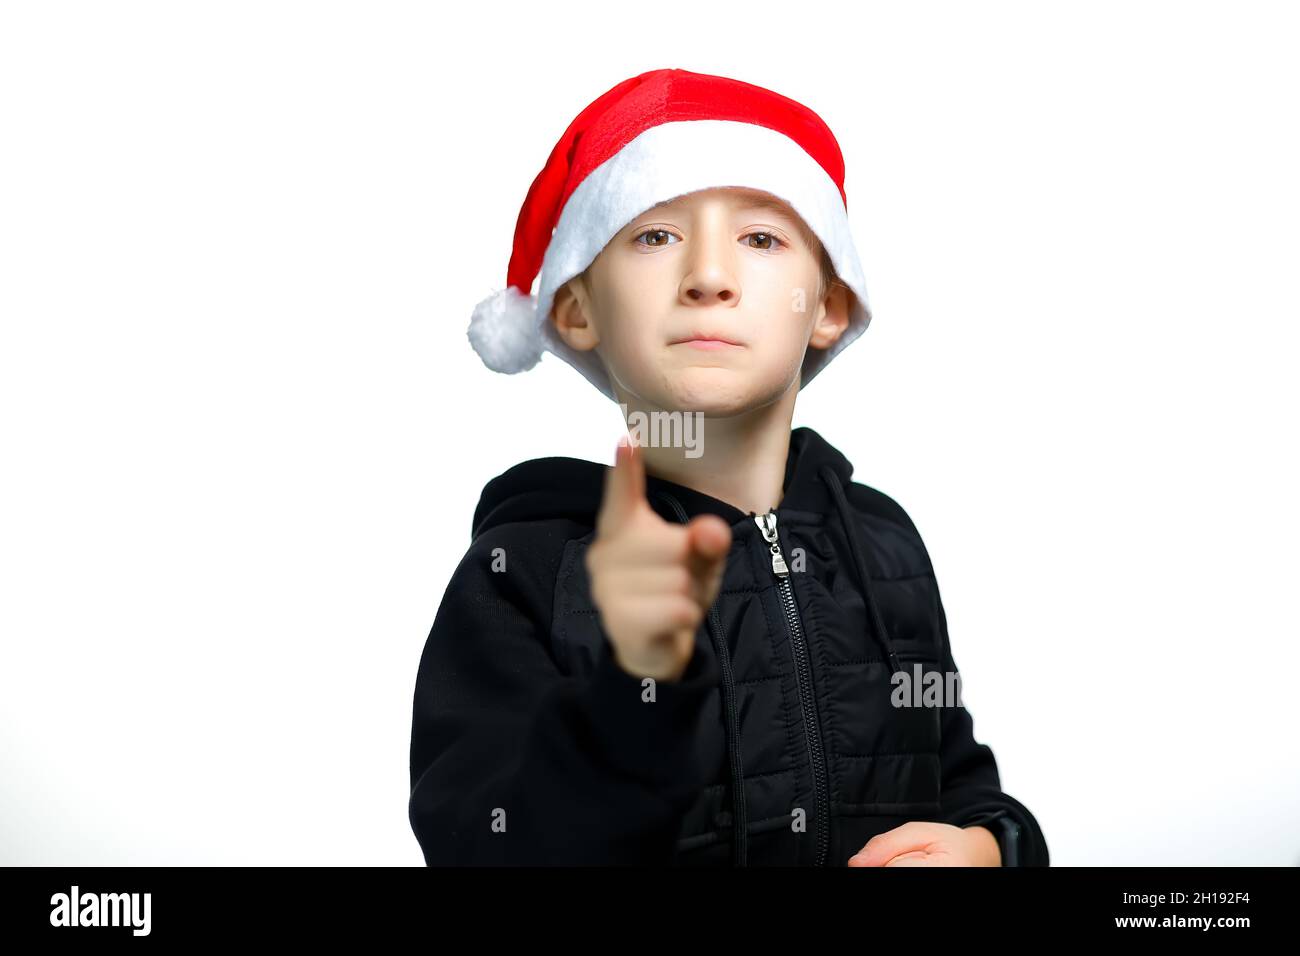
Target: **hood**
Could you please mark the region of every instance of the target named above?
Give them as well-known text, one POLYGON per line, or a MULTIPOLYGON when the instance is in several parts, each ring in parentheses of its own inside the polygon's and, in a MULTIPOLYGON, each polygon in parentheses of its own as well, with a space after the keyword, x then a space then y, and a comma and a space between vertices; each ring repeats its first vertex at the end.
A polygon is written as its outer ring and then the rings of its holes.
MULTIPOLYGON (((486 483, 473 518, 472 538, 497 525, 518 521, 563 518, 594 527, 601 502, 608 465, 571 457, 548 457, 522 462, 486 483)), ((810 427, 792 429, 784 481, 784 498, 772 505, 784 511, 794 510, 825 514, 835 506, 834 493, 820 474, 828 466, 843 486, 851 481, 852 463, 810 427)), ((702 492, 646 473, 646 493, 652 507, 667 520, 676 521, 679 517, 664 503, 662 493, 668 493, 680 503, 690 519, 701 513, 717 514, 733 526, 756 515, 702 492)))

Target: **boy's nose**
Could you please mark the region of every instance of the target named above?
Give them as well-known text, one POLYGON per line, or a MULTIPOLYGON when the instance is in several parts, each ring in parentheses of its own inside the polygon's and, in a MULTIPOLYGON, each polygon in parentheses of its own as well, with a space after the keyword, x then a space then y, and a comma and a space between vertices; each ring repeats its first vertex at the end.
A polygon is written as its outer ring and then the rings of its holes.
POLYGON ((697 234, 688 262, 688 271, 681 284, 681 298, 686 305, 701 305, 719 303, 734 305, 739 301, 741 292, 735 269, 734 252, 727 245, 729 238, 720 232, 710 231, 709 235, 697 234))

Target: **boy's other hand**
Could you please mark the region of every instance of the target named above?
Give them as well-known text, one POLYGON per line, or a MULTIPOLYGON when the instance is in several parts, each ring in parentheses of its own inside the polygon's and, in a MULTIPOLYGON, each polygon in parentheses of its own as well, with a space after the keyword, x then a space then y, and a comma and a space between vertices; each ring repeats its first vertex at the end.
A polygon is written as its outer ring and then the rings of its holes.
POLYGON ((988 828, 978 825, 959 827, 946 823, 912 821, 871 838, 848 862, 847 866, 1002 866, 1001 851, 996 839, 988 828))
POLYGON ((699 515, 687 525, 666 522, 650 506, 646 498, 643 455, 629 436, 620 439, 614 466, 607 471, 595 537, 584 559, 591 582, 592 596, 617 664, 633 676, 676 681, 687 667, 694 649, 695 633, 717 595, 732 539, 730 527, 717 515, 699 515))

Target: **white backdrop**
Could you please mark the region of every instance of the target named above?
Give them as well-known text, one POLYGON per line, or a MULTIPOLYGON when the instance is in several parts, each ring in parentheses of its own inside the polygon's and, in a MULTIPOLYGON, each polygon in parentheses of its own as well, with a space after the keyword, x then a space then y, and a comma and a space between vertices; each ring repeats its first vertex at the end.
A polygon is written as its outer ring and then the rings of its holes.
POLYGON ((934 560, 977 738, 993 746, 1006 788, 1039 816, 1055 864, 1296 864, 1300 859, 1300 748, 1296 742, 1296 469, 1297 223, 1296 25, 1284 3, 712 4, 660 2, 651 6, 349 3, 9 4, 0 9, 0 484, 0 862, 11 864, 423 864, 406 816, 411 698, 420 653, 484 483, 521 459, 560 454, 612 461, 618 409, 554 356, 519 377, 485 370, 464 337, 472 305, 503 283, 518 205, 557 138, 580 108, 621 79, 658 66, 725 74, 781 91, 820 112, 846 153, 849 206, 875 315, 871 328, 806 389, 796 413, 856 463, 855 478, 894 496, 916 521, 934 560))

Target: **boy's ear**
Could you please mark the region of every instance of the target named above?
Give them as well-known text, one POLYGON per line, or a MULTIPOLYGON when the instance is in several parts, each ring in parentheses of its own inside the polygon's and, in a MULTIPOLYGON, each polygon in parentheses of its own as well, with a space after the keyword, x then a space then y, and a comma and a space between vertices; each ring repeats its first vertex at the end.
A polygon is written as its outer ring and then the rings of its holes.
POLYGON ((588 312, 589 306, 586 290, 579 275, 562 284, 555 292, 550 318, 562 340, 577 351, 587 351, 599 344, 599 336, 590 320, 588 312))
POLYGON ((854 298, 851 290, 840 282, 834 282, 819 305, 818 317, 808 344, 810 348, 826 349, 836 342, 848 327, 854 298))

